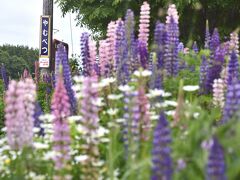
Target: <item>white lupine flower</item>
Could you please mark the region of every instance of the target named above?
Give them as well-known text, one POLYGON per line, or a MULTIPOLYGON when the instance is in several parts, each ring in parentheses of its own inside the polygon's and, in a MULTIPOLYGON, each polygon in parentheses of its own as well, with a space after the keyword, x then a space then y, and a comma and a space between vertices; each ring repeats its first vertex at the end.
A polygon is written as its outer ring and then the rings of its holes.
POLYGON ((224 103, 225 97, 224 98, 225 92, 226 87, 224 82, 220 77, 219 79, 215 79, 213 83, 213 104, 218 107, 222 108, 224 107, 224 103))
POLYGON ((170 92, 165 92, 161 95, 164 97, 168 97, 172 95, 170 92))
POLYGON ((48 149, 49 147, 49 145, 48 144, 44 144, 39 142, 34 142, 33 146, 37 149, 48 149))
POLYGON ((115 108, 116 109, 111 108, 107 110, 107 114, 110 114, 108 115, 113 116, 117 114, 119 110, 115 108))
POLYGON ((69 123, 73 123, 81 120, 82 118, 82 116, 71 116, 67 118, 69 122, 69 123))
POLYGON ((123 92, 131 92, 133 89, 134 88, 128 85, 122 85, 118 87, 119 90, 123 92))
POLYGON ((148 70, 145 70, 141 71, 135 71, 133 74, 138 77, 146 77, 151 76, 152 72, 148 70))
POLYGON ((195 91, 199 89, 199 86, 197 85, 185 85, 187 86, 183 86, 183 90, 186 91, 191 91, 189 92, 194 91, 195 91))
POLYGON ((118 94, 109 94, 108 97, 109 100, 118 100, 122 98, 124 96, 122 94, 116 95, 118 94))
POLYGON ((177 106, 177 102, 175 101, 166 100, 165 102, 164 100, 164 104, 171 106, 177 107, 175 106, 177 106))
POLYGON ((86 155, 78 155, 80 156, 75 156, 74 158, 77 163, 86 161, 89 157, 86 155))
POLYGON ((96 101, 92 101, 91 103, 96 106, 101 107, 105 105, 103 102, 103 98, 99 97, 99 99, 98 97, 96 101))
POLYGON ((84 78, 84 76, 74 76, 73 79, 75 82, 79 83, 83 82, 84 78))
POLYGON ((165 114, 169 116, 173 116, 175 114, 175 110, 169 110, 171 111, 166 111, 165 114))
POLYGON ((54 116, 50 114, 46 114, 39 116, 39 119, 44 122, 52 122, 54 118, 54 116))

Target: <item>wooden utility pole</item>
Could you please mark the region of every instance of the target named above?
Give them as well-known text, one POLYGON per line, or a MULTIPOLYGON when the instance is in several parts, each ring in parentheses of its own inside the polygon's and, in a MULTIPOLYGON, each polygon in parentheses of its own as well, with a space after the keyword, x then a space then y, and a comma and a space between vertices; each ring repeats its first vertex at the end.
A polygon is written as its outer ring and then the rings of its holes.
MULTIPOLYGON (((52 17, 51 18, 50 29, 50 44, 49 48, 51 49, 49 49, 50 55, 49 61, 50 63, 48 64, 51 64, 53 56, 53 51, 52 53, 53 47, 53 0, 43 0, 43 15, 48 16, 52 17)), ((49 73, 50 71, 50 66, 49 68, 45 68, 41 69, 41 76, 44 73, 49 73)))

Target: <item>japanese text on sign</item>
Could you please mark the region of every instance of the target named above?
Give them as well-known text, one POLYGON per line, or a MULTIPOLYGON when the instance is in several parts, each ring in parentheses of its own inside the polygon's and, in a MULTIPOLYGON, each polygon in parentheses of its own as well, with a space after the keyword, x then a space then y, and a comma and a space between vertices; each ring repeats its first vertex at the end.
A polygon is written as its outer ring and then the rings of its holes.
POLYGON ((40 38, 40 57, 42 56, 49 57, 50 53, 49 50, 50 50, 49 46, 50 48, 50 37, 51 39, 50 34, 50 16, 42 16, 41 19, 41 29, 40 33, 41 31, 40 38))

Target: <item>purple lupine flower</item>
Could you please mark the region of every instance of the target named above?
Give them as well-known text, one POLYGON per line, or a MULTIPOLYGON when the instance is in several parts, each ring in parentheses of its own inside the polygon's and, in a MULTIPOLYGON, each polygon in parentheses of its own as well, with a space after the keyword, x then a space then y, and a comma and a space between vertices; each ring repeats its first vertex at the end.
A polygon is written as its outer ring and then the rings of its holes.
POLYGON ((224 152, 223 148, 219 143, 217 139, 218 138, 214 138, 213 140, 213 144, 209 152, 207 168, 207 175, 206 179, 209 180, 227 180, 225 172, 226 170, 224 156, 224 152))
POLYGON ((200 67, 200 74, 199 74, 200 76, 199 81, 200 93, 204 93, 205 91, 205 86, 207 77, 205 76, 207 76, 208 68, 208 62, 206 56, 203 55, 202 57, 202 61, 200 67))
POLYGON ((2 64, 1 69, 1 74, 4 85, 5 92, 6 90, 7 92, 9 81, 6 71, 6 69, 4 65, 5 64, 2 64))
POLYGON ((237 81, 229 85, 228 86, 227 88, 226 99, 223 110, 222 118, 220 122, 222 124, 228 121, 235 116, 237 111, 239 111, 240 101, 240 82, 237 81))
POLYGON ((217 48, 220 44, 220 37, 218 31, 218 30, 219 29, 215 28, 211 37, 210 44, 210 48, 211 52, 213 52, 214 53, 217 48))
POLYGON ((129 108, 131 97, 131 92, 124 92, 124 100, 123 98, 124 106, 123 108, 124 110, 123 118, 124 120, 122 134, 123 132, 123 141, 125 148, 125 157, 127 158, 129 154, 128 155, 129 151, 128 153, 129 149, 129 146, 131 142, 129 141, 130 137, 129 138, 130 134, 130 128, 129 130, 130 124, 130 115, 131 117, 130 113, 129 108))
POLYGON ((199 51, 198 46, 196 41, 195 40, 192 46, 193 51, 197 54, 199 51))
POLYGON ((138 69, 138 64, 139 66, 137 59, 137 46, 134 29, 135 23, 134 18, 134 14, 132 10, 128 9, 126 14, 124 23, 125 23, 126 40, 127 42, 128 58, 127 56, 130 65, 129 66, 129 71, 132 72, 133 72, 138 69))
POLYGON ((148 52, 147 47, 145 43, 141 41, 139 41, 138 44, 138 48, 140 63, 142 68, 147 69, 148 65, 148 52))
POLYGON ((184 45, 181 41, 178 45, 177 50, 178 48, 178 53, 182 52, 183 54, 184 52, 184 45))
POLYGON ((130 80, 131 54, 130 56, 131 51, 131 47, 129 50, 128 47, 128 42, 126 32, 126 28, 123 21, 119 20, 117 22, 116 38, 115 45, 115 56, 114 54, 115 60, 115 68, 117 79, 119 84, 125 84, 130 80))
POLYGON ((206 92, 211 92, 212 90, 212 86, 214 79, 216 79, 220 78, 220 74, 222 70, 223 65, 225 60, 224 58, 225 58, 226 51, 224 47, 223 46, 219 46, 214 52, 214 59, 211 60, 210 63, 207 74, 206 85, 206 92))
POLYGON ((164 65, 164 48, 166 40, 166 36, 165 25, 163 23, 157 22, 156 25, 154 35, 154 43, 157 47, 156 46, 157 60, 157 65, 158 69, 162 69, 164 65))
POLYGON ((164 58, 164 66, 167 72, 168 77, 169 76, 173 76, 177 75, 178 71, 178 47, 177 49, 179 42, 179 35, 178 18, 178 13, 176 9, 176 6, 172 4, 172 5, 169 6, 167 19, 166 22, 166 31, 167 33, 166 38, 166 42, 164 58))
POLYGON ((122 55, 123 51, 123 43, 125 34, 125 30, 124 27, 125 29, 124 22, 122 20, 118 20, 117 22, 116 33, 115 41, 114 56, 114 61, 115 59, 114 66, 114 70, 117 72, 119 68, 119 67, 121 64, 122 55))
POLYGON ((171 180, 173 171, 172 168, 172 162, 170 154, 171 154, 170 144, 171 142, 170 128, 168 126, 168 122, 163 112, 161 112, 157 125, 154 131, 153 137, 153 141, 152 160, 153 165, 152 170, 152 175, 151 179, 154 180, 158 180, 162 179, 167 180, 171 180))
POLYGON ((239 68, 238 59, 236 54, 235 51, 232 51, 230 59, 228 64, 228 68, 226 69, 228 69, 227 78, 227 84, 229 85, 233 83, 235 81, 239 79, 239 68))
MULTIPOLYGON (((67 89, 65 87, 62 73, 62 69, 60 65, 60 69, 58 75, 55 89, 53 95, 51 107, 53 116, 54 116, 53 125, 53 150, 58 153, 57 154, 54 158, 55 168, 57 172, 61 172, 64 171, 69 164, 70 156, 70 146, 71 142, 70 133, 70 128, 68 124, 67 117, 69 117, 71 113, 71 109, 70 111, 71 106, 69 101, 69 97, 67 93, 67 89)), ((60 173, 59 176, 61 176, 60 173)))
POLYGON ((55 63, 56 65, 56 69, 55 74, 56 72, 56 77, 57 77, 59 73, 59 68, 61 64, 63 68, 63 74, 65 87, 67 90, 67 91, 69 98, 71 106, 71 111, 73 115, 74 113, 75 115, 77 106, 76 104, 76 100, 74 92, 72 88, 72 80, 70 66, 69 64, 67 52, 63 45, 64 44, 59 44, 58 47, 58 49, 56 53, 56 59, 55 63))
POLYGON ((82 68, 83 68, 82 71, 83 76, 89 76, 90 74, 91 67, 89 66, 91 65, 89 59, 89 34, 85 32, 85 33, 82 34, 80 41, 81 52, 82 68))
POLYGON ((12 149, 19 150, 23 149, 24 147, 28 147, 32 146, 33 140, 33 131, 34 123, 33 125, 34 120, 33 118, 35 101, 36 99, 36 87, 32 79, 24 79, 26 80, 17 82, 15 80, 11 81, 6 92, 6 96, 5 101, 6 104, 5 109, 5 123, 7 130, 7 140, 9 145, 12 149))
POLYGON ((238 58, 239 56, 239 42, 238 33, 236 32, 234 32, 230 34, 230 40, 229 44, 230 48, 234 50, 238 58))
POLYGON ((99 127, 99 120, 98 113, 99 109, 95 103, 96 103, 98 96, 98 90, 96 86, 94 86, 97 82, 97 78, 95 77, 87 77, 83 80, 82 89, 82 93, 81 108, 80 112, 82 116, 82 119, 81 123, 83 127, 83 133, 84 131, 83 138, 82 138, 84 141, 81 148, 83 154, 87 156, 86 160, 82 163, 81 175, 81 179, 98 179, 99 175, 99 170, 97 166, 94 166, 95 163, 98 163, 99 157, 99 151, 98 147, 99 143, 99 140, 97 135, 99 127))
POLYGON ((42 122, 43 124, 42 120, 39 119, 40 116, 43 115, 43 112, 41 107, 39 103, 37 101, 35 104, 35 108, 33 116, 34 120, 34 127, 39 128, 38 135, 40 136, 44 136, 44 128, 42 126, 42 122))
POLYGON ((204 47, 205 49, 209 49, 210 47, 210 42, 211 36, 209 30, 208 20, 207 19, 206 24, 205 38, 205 42, 204 47))

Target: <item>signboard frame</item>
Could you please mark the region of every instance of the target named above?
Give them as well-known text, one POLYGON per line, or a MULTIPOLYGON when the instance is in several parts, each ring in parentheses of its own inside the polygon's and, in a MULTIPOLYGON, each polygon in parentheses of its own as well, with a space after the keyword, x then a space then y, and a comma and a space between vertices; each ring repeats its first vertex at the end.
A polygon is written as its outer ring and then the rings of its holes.
MULTIPOLYGON (((51 16, 46 15, 42 15, 41 17, 40 15, 40 35, 39 48, 40 46, 39 51, 39 67, 42 68, 48 68, 50 67, 51 51, 51 37, 52 39, 51 34, 51 16), (47 36, 46 34, 47 40, 47 54, 43 54, 42 52, 44 40, 43 38, 43 34, 45 29, 43 29, 43 24, 44 26, 43 21, 45 19, 47 19, 48 24, 46 25, 48 25, 47 30, 47 36), (40 63, 40 60, 44 60, 42 59, 47 60, 48 58, 48 66, 44 65, 40 63)), ((46 46, 43 47, 46 48, 46 46)))

